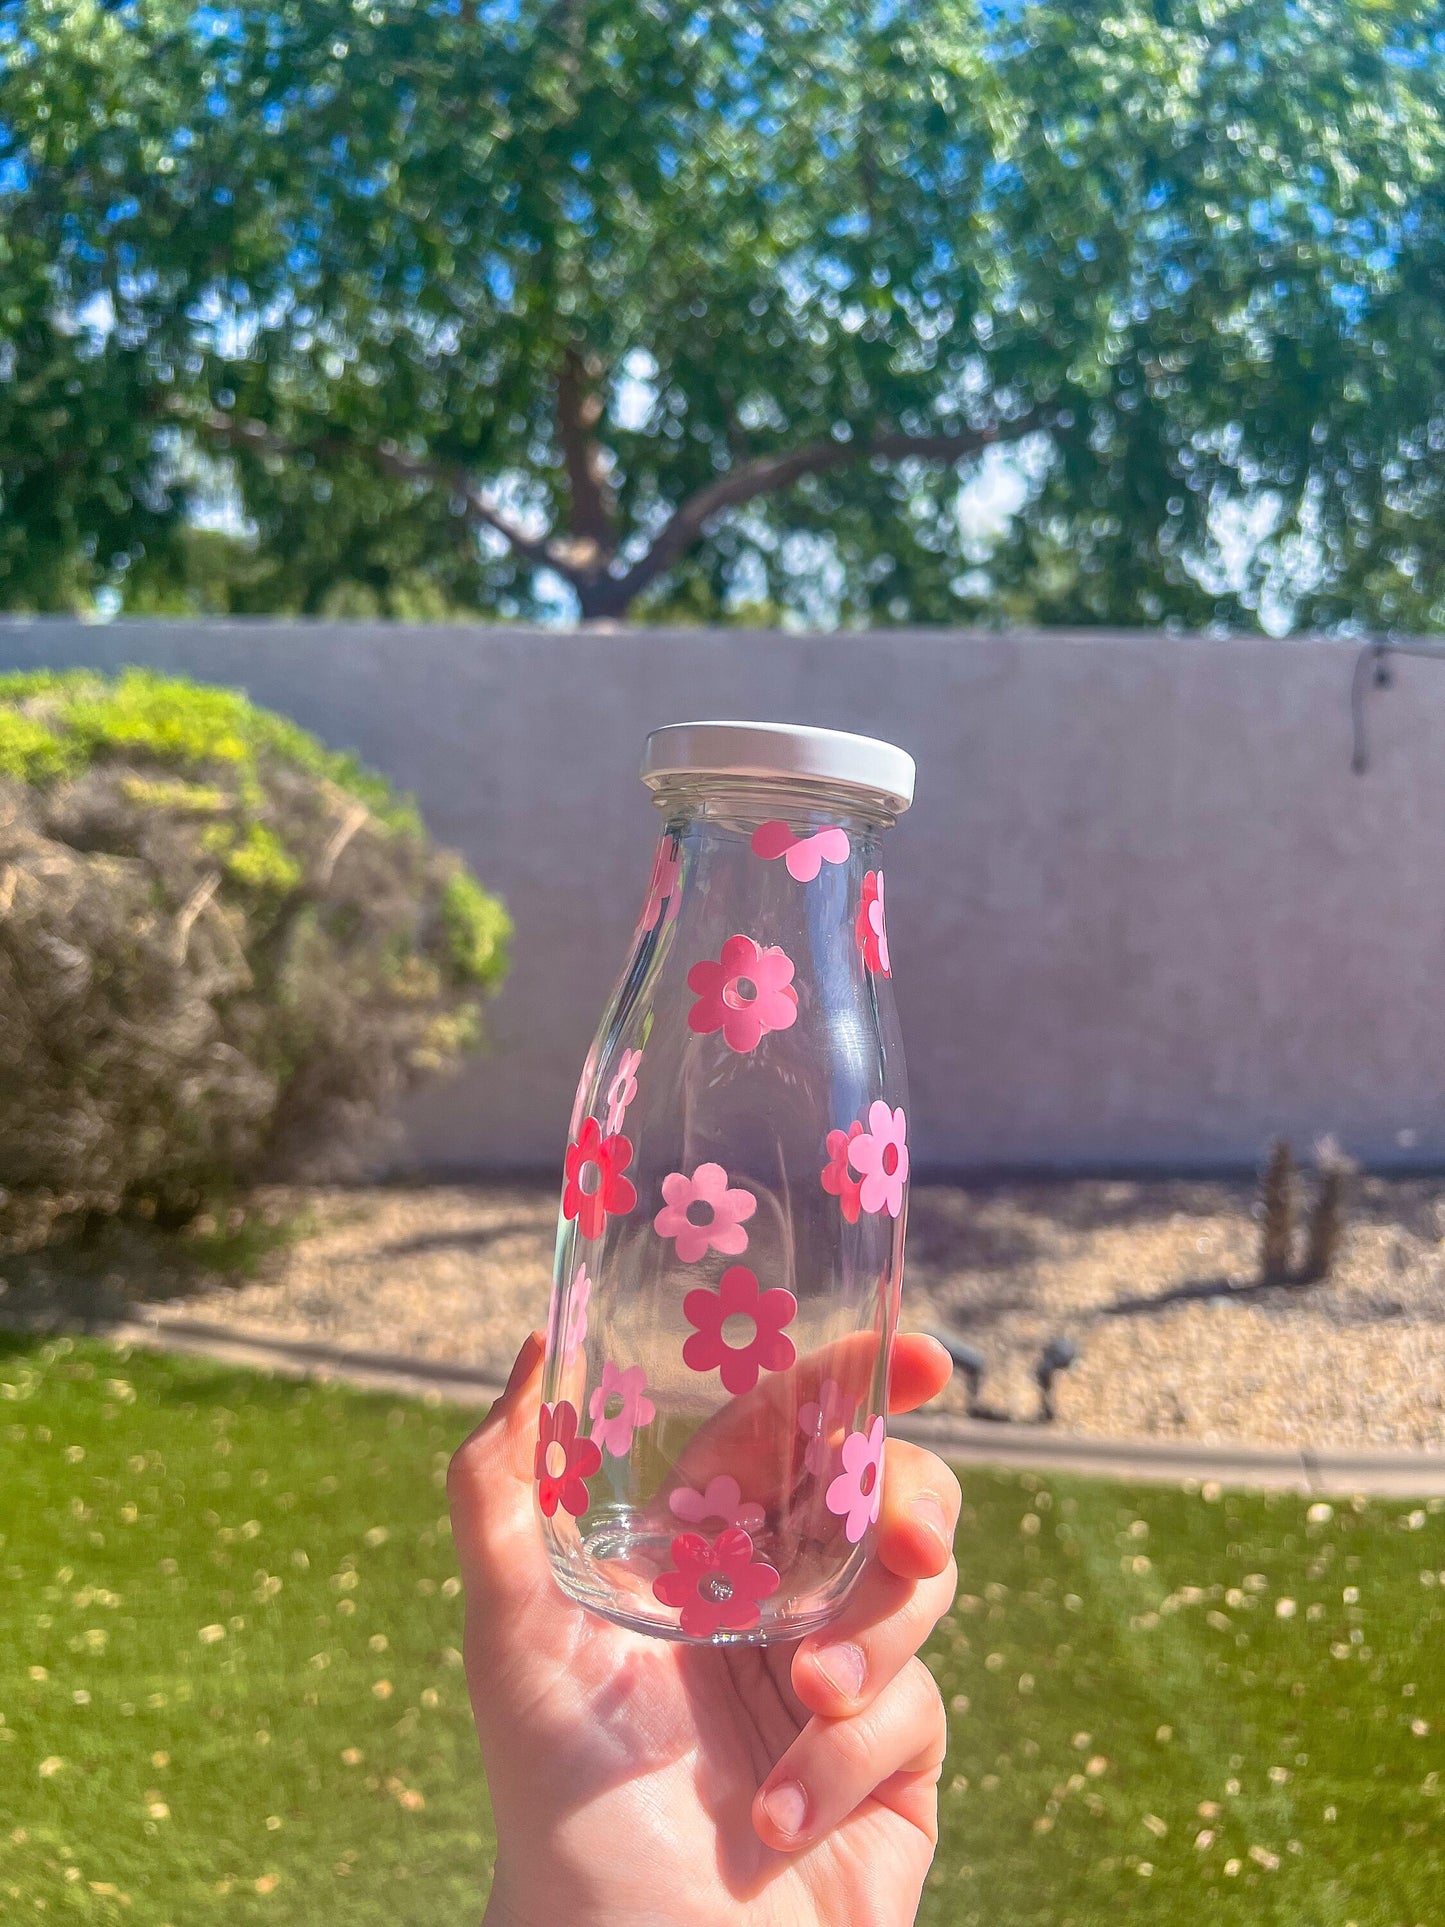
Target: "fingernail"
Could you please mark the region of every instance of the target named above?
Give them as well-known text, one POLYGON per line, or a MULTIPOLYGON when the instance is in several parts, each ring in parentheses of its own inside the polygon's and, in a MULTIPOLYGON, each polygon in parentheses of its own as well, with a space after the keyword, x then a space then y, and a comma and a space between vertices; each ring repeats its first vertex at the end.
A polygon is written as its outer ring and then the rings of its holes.
POLYGON ((932 1493, 923 1493, 913 1501, 913 1510, 926 1529, 936 1537, 946 1553, 950 1548, 950 1539, 947 1515, 941 1501, 932 1493))
POLYGON ((791 1837, 801 1832, 806 1817, 807 1803, 803 1788, 797 1782, 786 1782, 769 1790, 763 1800, 763 1809, 770 1822, 780 1834, 791 1837))
POLYGON ((515 1360, 505 1387, 504 1396, 510 1394, 529 1377, 544 1346, 542 1335, 536 1331, 529 1333, 515 1360))
POLYGON ((815 1665, 824 1678, 841 1697, 855 1699, 861 1690, 866 1672, 866 1662, 862 1650, 852 1642, 819 1648, 815 1653, 815 1665))

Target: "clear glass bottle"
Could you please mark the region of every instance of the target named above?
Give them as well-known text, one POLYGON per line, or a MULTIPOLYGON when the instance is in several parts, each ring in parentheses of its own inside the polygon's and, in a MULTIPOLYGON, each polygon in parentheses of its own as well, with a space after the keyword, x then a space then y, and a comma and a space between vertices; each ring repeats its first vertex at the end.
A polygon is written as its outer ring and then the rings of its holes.
POLYGON ((649 736, 642 772, 665 819, 632 949, 585 1065, 571 1120, 534 1474, 542 1525, 558 1581, 582 1605, 638 1630, 713 1644, 797 1638, 833 1616, 862 1567, 879 1504, 887 1371, 901 1289, 908 1167, 905 1068, 892 997, 879 840, 912 799, 913 762, 903 751, 871 739, 793 726, 711 723, 670 726, 649 736))

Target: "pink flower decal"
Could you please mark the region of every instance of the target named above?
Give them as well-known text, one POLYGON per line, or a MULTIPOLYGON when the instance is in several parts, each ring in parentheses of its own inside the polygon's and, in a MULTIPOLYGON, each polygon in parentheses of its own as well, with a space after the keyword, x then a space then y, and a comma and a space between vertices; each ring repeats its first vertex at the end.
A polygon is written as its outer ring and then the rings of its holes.
POLYGON ((620 1059, 617 1072, 608 1086, 607 1101, 606 1130, 610 1135, 621 1132, 627 1109, 637 1096, 638 1086, 636 1073, 642 1057, 641 1049, 625 1051, 620 1059))
POLYGON ((855 936, 867 968, 876 974, 891 977, 890 960, 886 933, 883 872, 879 870, 864 873, 860 906, 855 925, 855 936))
POLYGON ((750 840, 752 852, 768 861, 783 856, 788 873, 797 881, 806 883, 816 878, 824 861, 837 865, 847 863, 851 853, 850 839, 844 830, 836 826, 828 826, 806 837, 798 837, 784 820, 772 820, 761 825, 750 840))
POLYGON ((894 1218, 900 1216, 909 1169, 905 1115, 902 1107, 892 1110, 881 1099, 871 1103, 868 1115, 868 1129, 849 1141, 847 1151, 849 1164, 862 1180, 859 1193, 861 1208, 865 1213, 876 1214, 885 1210, 894 1218))
POLYGON ((658 844, 641 921, 642 930, 650 931, 656 927, 666 905, 666 922, 676 919, 680 905, 680 879, 681 855, 672 837, 664 835, 658 844))
POLYGON ((601 1385, 590 1395, 589 1414, 594 1422, 590 1438, 614 1457, 623 1458, 631 1448, 633 1432, 651 1423, 656 1415, 655 1404, 643 1395, 646 1382, 644 1367, 634 1366, 623 1369, 606 1360, 603 1367, 601 1385), (620 1409, 609 1416, 607 1407, 614 1400, 620 1401, 620 1409))
POLYGON ((587 1117, 576 1140, 566 1151, 562 1217, 577 1221, 581 1235, 593 1240, 601 1235, 608 1215, 623 1215, 632 1209, 637 1199, 634 1184, 623 1175, 632 1158, 633 1148, 627 1137, 613 1134, 604 1138, 596 1118, 587 1117))
POLYGON ((764 1508, 758 1504, 742 1501, 738 1481, 728 1475, 718 1475, 711 1480, 703 1492, 683 1486, 671 1492, 669 1503, 674 1515, 689 1524, 700 1525, 715 1518, 722 1527, 736 1527, 752 1535, 760 1530, 765 1520, 764 1508))
POLYGON ((661 1574, 653 1583, 653 1593, 662 1604, 681 1608, 680 1629, 689 1637, 706 1638, 721 1630, 746 1630, 760 1619, 760 1601, 777 1591, 781 1579, 775 1567, 753 1560, 753 1543, 748 1531, 730 1527, 711 1541, 697 1533, 682 1533, 673 1539, 670 1550, 675 1570, 661 1574))
POLYGON ((688 1018, 689 1028, 698 1035, 721 1030, 727 1047, 740 1053, 752 1051, 765 1034, 791 1027, 797 1018, 797 993, 792 987, 794 964, 779 947, 762 948, 746 935, 733 935, 723 943, 720 960, 701 960, 688 971, 687 984, 698 996, 688 1018))
POLYGON ((826 1144, 829 1161, 821 1174, 822 1187, 828 1193, 839 1198, 843 1218, 850 1224, 857 1222, 861 1211, 861 1180, 854 1176, 849 1167, 849 1147, 863 1132, 863 1123, 855 1119, 846 1130, 836 1129, 827 1133, 826 1144))
POLYGON ((711 1249, 733 1256, 746 1250, 749 1236, 742 1226, 756 1211, 756 1197, 743 1187, 729 1188, 725 1168, 715 1163, 703 1163, 689 1177, 679 1171, 663 1177, 662 1190, 666 1203, 654 1218, 654 1229, 662 1238, 675 1240, 676 1257, 683 1263, 695 1263, 711 1249), (705 1208, 710 1215, 704 1222, 696 1223, 690 1214, 694 1207, 705 1208))
POLYGON ((731 1266, 723 1272, 716 1291, 701 1287, 687 1293, 683 1301, 683 1314, 696 1329, 683 1346, 683 1360, 691 1370, 701 1373, 718 1367, 724 1388, 734 1395, 753 1389, 761 1370, 778 1371, 793 1365, 797 1350, 783 1329, 796 1316, 797 1302, 792 1293, 780 1287, 761 1292, 755 1273, 743 1266, 731 1266), (742 1345, 731 1345, 722 1332, 725 1321, 739 1313, 752 1321, 752 1333, 742 1345))
POLYGON ((564 1364, 572 1364, 585 1340, 588 1327, 587 1309, 593 1285, 583 1264, 578 1266, 568 1298, 562 1340, 564 1364))
POLYGON ((874 1420, 870 1431, 849 1433, 842 1446, 843 1470, 829 1484, 825 1497, 828 1510, 845 1519, 845 1533, 850 1543, 856 1544, 880 1515, 885 1423, 881 1416, 874 1420))
POLYGON ((825 1379, 820 1386, 818 1399, 805 1404, 798 1410, 797 1428, 807 1439, 804 1455, 805 1469, 821 1477, 832 1463, 834 1454, 833 1437, 850 1423, 859 1401, 859 1393, 849 1394, 832 1379, 825 1379))
POLYGON ((578 1415, 572 1404, 561 1400, 553 1407, 541 1405, 539 1433, 534 1456, 534 1477, 538 1484, 538 1501, 545 1516, 553 1517, 559 1504, 574 1517, 586 1512, 589 1501, 586 1482, 601 1466, 601 1451, 594 1442, 577 1437, 578 1415))

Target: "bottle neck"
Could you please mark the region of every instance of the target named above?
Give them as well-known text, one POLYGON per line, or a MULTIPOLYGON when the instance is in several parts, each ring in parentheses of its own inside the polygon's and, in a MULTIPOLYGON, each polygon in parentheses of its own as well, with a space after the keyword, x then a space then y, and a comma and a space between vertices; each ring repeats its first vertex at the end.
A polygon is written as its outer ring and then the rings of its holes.
POLYGON ((765 823, 780 821, 799 831, 835 826, 867 839, 892 826, 896 818, 887 798, 854 786, 775 778, 701 776, 673 778, 656 790, 654 800, 674 835, 693 825, 752 834, 765 823))

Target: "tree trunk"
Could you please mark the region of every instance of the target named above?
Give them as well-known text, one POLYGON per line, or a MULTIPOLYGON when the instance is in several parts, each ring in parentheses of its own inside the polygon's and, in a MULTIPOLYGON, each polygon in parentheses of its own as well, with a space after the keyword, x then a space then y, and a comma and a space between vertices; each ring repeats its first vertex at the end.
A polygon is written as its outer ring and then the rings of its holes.
POLYGON ((626 583, 609 576, 595 578, 573 579, 573 586, 578 598, 580 615, 583 622, 624 620, 635 593, 626 583))

